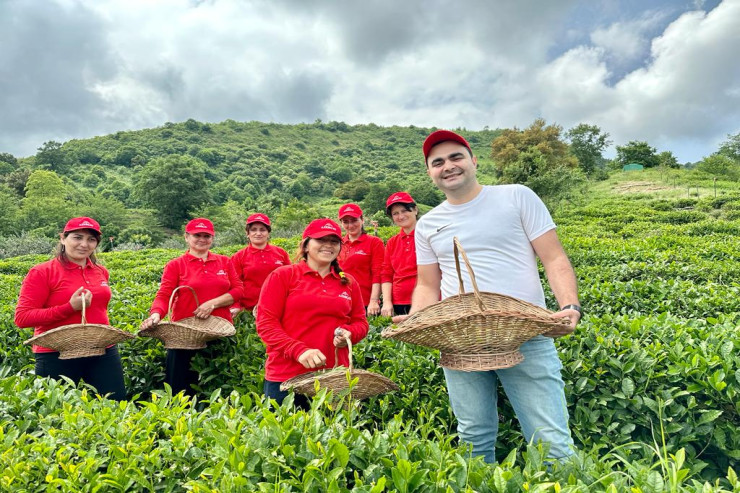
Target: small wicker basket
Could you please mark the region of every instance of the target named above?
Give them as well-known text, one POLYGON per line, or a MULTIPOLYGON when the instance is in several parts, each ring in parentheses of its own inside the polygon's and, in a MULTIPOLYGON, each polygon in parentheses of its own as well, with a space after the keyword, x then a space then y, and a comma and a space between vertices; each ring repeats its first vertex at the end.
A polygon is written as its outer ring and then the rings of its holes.
POLYGON ((284 391, 290 390, 310 397, 316 394, 315 382, 318 381, 320 388, 325 388, 333 391, 336 397, 342 395, 349 389, 347 373, 349 371, 349 379, 359 379, 349 394, 352 399, 360 400, 399 389, 397 385, 391 380, 384 376, 370 371, 354 369, 352 359, 352 344, 348 336, 347 343, 349 350, 349 368, 336 365, 338 361, 338 348, 335 348, 335 367, 330 370, 324 370, 302 374, 281 383, 280 389, 284 391))
MULTIPOLYGON (((81 323, 62 326, 45 332, 27 340, 23 343, 37 345, 58 351, 60 360, 97 356, 104 355, 107 347, 134 337, 131 333, 103 324, 88 324, 86 320, 86 307, 83 299, 82 308, 81 323)), ((80 296, 84 298, 84 293, 80 296)))
POLYGON ((479 291, 471 264, 457 237, 453 239, 456 267, 459 283, 459 294, 429 306, 412 315, 396 327, 388 327, 382 331, 382 336, 435 349, 441 350, 440 365, 447 368, 465 371, 477 371, 509 368, 523 361, 524 357, 519 350, 521 344, 536 336, 570 324, 569 319, 557 319, 550 316, 553 312, 525 301, 504 295, 479 291), (459 258, 462 255, 474 289, 474 293, 465 293, 459 258))
POLYGON ((169 300, 168 312, 165 318, 156 325, 139 331, 137 335, 141 337, 150 337, 162 340, 166 349, 200 349, 205 348, 208 341, 220 338, 233 336, 236 332, 234 326, 228 320, 215 316, 210 316, 204 320, 193 316, 175 322, 171 321, 174 297, 179 289, 186 288, 190 290, 198 306, 199 304, 198 298, 194 289, 189 286, 179 286, 173 290, 169 300))

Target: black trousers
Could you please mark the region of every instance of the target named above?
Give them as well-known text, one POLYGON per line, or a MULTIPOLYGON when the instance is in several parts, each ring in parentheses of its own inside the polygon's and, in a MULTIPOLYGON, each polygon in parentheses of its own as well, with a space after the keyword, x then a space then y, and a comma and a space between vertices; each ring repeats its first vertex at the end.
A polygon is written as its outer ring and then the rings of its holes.
POLYGON ((126 393, 120 356, 117 347, 107 348, 104 355, 98 356, 60 360, 58 352, 46 353, 35 353, 35 373, 39 376, 58 379, 63 375, 77 382, 81 380, 94 387, 99 394, 104 395, 108 394, 111 399, 122 401, 126 398, 126 393))
MULTIPOLYGON (((289 391, 280 390, 280 386, 282 382, 276 382, 265 380, 263 387, 265 396, 271 399, 275 399, 278 405, 282 405, 283 400, 288 396, 289 391)), ((310 405, 308 399, 305 395, 296 393, 294 396, 294 404, 298 407, 305 410, 310 410, 310 405)))
POLYGON ((404 315, 409 313, 411 306, 410 304, 404 304, 402 305, 396 304, 393 305, 395 315, 404 315))
POLYGON ((190 366, 192 358, 199 350, 177 349, 168 349, 166 357, 165 374, 165 383, 169 384, 174 395, 182 391, 187 395, 193 396, 195 393, 191 386, 198 381, 198 376, 197 372, 193 371, 190 366))

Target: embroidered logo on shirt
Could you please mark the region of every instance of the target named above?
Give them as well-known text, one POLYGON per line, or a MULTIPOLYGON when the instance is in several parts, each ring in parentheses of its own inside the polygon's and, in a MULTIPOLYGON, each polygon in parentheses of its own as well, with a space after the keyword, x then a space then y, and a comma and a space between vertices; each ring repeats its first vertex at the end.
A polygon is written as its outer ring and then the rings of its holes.
POLYGON ((102 281, 100 285, 101 286, 108 286, 108 282, 106 281, 102 281))
POLYGON ((356 251, 355 250, 354 254, 359 255, 368 255, 368 253, 364 252, 365 251, 361 249, 356 251))
POLYGON ((275 263, 275 264, 279 265, 283 265, 284 263, 284 262, 280 260, 276 260, 275 263))
POLYGON ((339 297, 344 299, 349 300, 351 301, 351 297, 348 292, 345 291, 340 294, 339 297))
POLYGON ((436 232, 439 232, 444 229, 451 225, 452 223, 445 225, 440 227, 436 229, 436 232))
POLYGON ((227 273, 222 269, 221 269, 215 274, 218 275, 227 275, 227 273))

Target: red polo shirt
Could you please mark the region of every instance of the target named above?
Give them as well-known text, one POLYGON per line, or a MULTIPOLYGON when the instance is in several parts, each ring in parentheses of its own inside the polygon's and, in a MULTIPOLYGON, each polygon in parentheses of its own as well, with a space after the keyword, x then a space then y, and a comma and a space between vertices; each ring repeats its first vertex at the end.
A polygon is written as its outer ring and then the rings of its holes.
MULTIPOLYGON (((208 259, 202 259, 187 253, 170 261, 165 265, 159 289, 155 297, 150 313, 158 313, 163 319, 167 313, 169 298, 176 287, 185 285, 194 288, 200 304, 216 298, 228 292, 235 300, 239 299, 242 293, 242 283, 227 256, 208 252, 208 259)), ((190 290, 186 289, 180 289, 175 296, 172 320, 174 321, 192 316, 197 306, 190 290)), ((211 314, 232 321, 228 306, 216 308, 211 314)))
POLYGON ((381 275, 384 256, 384 247, 381 239, 364 233, 356 241, 350 241, 348 234, 342 240, 342 247, 338 259, 342 270, 352 275, 360 285, 363 299, 363 306, 368 306, 373 283, 381 283, 381 275))
POLYGON ((385 255, 382 274, 382 283, 392 282, 392 304, 411 304, 412 293, 416 284, 417 274, 415 243, 415 230, 407 235, 402 228, 399 233, 388 240, 385 250, 385 255))
MULTIPOLYGON (((368 327, 359 286, 349 274, 350 283, 345 286, 333 271, 323 278, 303 261, 294 265, 281 267, 271 273, 262 288, 256 320, 257 331, 267 348, 267 359, 265 367, 265 378, 270 381, 281 382, 310 371, 298 362, 298 357, 308 349, 318 349, 327 357, 327 368, 332 368, 335 362, 333 341, 335 328, 339 327, 350 331, 353 344, 357 343, 367 335, 368 327)), ((340 365, 348 366, 348 348, 341 348, 338 355, 340 365)))
MULTIPOLYGON (((30 269, 22 284, 19 298, 15 313, 15 324, 20 328, 34 327, 34 336, 52 329, 66 325, 81 323, 82 312, 75 310, 69 302, 70 298, 78 288, 83 287, 92 293, 91 305, 86 308, 86 318, 88 323, 109 325, 107 309, 111 296, 111 291, 108 285, 109 271, 100 265, 95 265, 89 260, 84 268, 72 262, 63 262, 55 258, 35 266, 30 269)), ((35 345, 32 352, 37 353, 56 352, 51 349, 35 345)))
POLYGON ((290 259, 288 253, 282 248, 269 244, 263 249, 257 249, 250 245, 234 254, 230 259, 243 285, 243 292, 240 299, 236 300, 238 305, 247 310, 252 310, 256 305, 259 298, 261 288, 267 277, 272 271, 284 265, 290 265, 290 259))

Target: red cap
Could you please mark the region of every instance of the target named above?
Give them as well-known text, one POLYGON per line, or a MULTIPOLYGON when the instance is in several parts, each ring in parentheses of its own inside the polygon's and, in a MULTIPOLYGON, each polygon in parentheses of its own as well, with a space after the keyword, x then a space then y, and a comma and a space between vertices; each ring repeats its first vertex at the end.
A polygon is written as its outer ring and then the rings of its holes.
POLYGON ((469 143, 461 136, 453 132, 446 130, 438 130, 431 133, 425 140, 423 144, 423 151, 425 159, 426 160, 432 148, 439 143, 447 141, 454 141, 470 149, 469 143))
POLYGON ((187 223, 185 230, 186 233, 194 234, 199 233, 207 233, 211 235, 215 235, 215 232, 213 224, 209 219, 203 218, 195 218, 187 223))
POLYGON ((410 204, 415 202, 411 195, 405 192, 396 192, 398 193, 391 194, 388 198, 386 202, 386 209, 390 208, 394 204, 398 203, 405 204, 410 204))
POLYGON ((320 238, 331 235, 335 235, 341 239, 341 230, 338 224, 333 220, 326 218, 320 218, 312 221, 305 229, 301 238, 320 238))
POLYGON ((353 203, 349 203, 340 207, 338 215, 340 221, 343 217, 348 216, 355 218, 359 218, 363 215, 363 211, 357 204, 353 203))
POLYGON ((93 219, 89 217, 77 217, 69 220, 64 227, 63 232, 68 232, 76 230, 85 229, 89 229, 94 231, 100 234, 101 232, 99 223, 93 219))
POLYGON ((246 223, 246 227, 253 223, 261 223, 268 227, 271 227, 270 219, 267 215, 259 213, 250 215, 247 219, 246 223))

